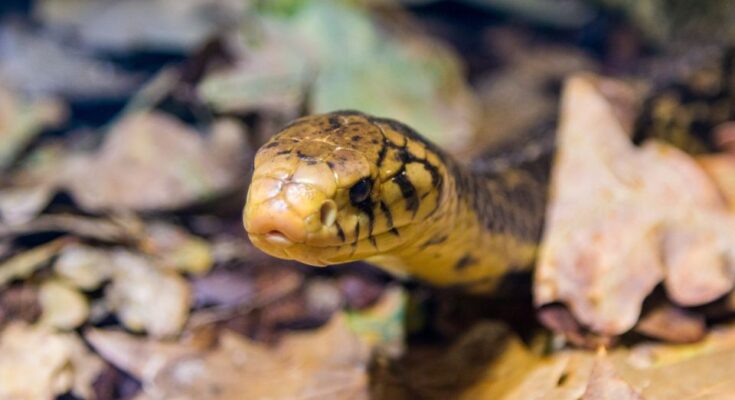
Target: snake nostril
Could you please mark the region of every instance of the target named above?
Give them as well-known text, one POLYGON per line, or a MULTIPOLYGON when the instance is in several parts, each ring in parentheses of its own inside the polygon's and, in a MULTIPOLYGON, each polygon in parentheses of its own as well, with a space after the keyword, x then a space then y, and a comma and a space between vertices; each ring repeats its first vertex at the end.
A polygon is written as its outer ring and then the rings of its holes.
POLYGON ((337 207, 335 202, 331 200, 327 200, 321 205, 320 210, 320 220, 323 225, 327 227, 332 226, 336 220, 337 214, 337 207))

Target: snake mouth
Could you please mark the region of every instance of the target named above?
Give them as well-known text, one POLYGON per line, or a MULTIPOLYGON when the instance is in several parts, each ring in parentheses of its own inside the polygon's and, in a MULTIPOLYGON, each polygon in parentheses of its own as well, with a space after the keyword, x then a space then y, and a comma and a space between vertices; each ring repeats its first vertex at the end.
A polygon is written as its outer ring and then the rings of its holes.
MULTIPOLYGON (((353 241, 337 244, 315 243, 308 240, 299 242, 292 241, 280 232, 254 233, 248 233, 251 242, 257 247, 274 257, 295 260, 313 266, 324 266, 345 263, 363 259, 392 250, 402 245, 405 238, 399 236, 393 231, 385 231, 353 241)), ((396 227, 396 232, 412 225, 407 224, 401 227, 396 227)))
POLYGON ((289 246, 294 244, 288 237, 279 231, 274 230, 262 235, 264 240, 275 245, 285 246, 289 246))

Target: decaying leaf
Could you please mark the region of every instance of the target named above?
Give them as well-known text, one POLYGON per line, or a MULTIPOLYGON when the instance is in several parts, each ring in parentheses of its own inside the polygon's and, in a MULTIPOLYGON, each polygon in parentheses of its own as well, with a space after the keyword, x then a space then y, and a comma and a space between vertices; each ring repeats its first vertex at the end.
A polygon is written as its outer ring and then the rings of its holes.
POLYGON ((86 298, 76 289, 62 282, 51 280, 42 284, 39 290, 39 300, 42 312, 39 322, 41 324, 63 330, 69 330, 78 327, 84 323, 89 315, 89 306, 86 298))
POLYGON ((146 235, 141 244, 143 249, 156 257, 159 264, 184 273, 204 274, 214 265, 212 250, 210 244, 203 239, 190 234, 182 228, 177 226, 159 222, 146 225, 146 235))
MULTIPOLYGON (((45 127, 60 123, 64 118, 64 106, 56 100, 40 100, 32 101, 28 99, 23 99, 20 94, 10 90, 3 81, 0 73, 0 169, 7 167, 14 159, 18 151, 22 150, 30 141, 37 134, 45 127)), ((0 208, 4 219, 6 210, 0 208)))
POLYGON ((538 305, 560 302, 566 305, 583 326, 603 335, 616 335, 629 330, 638 319, 643 301, 657 284, 663 282, 669 298, 676 304, 687 306, 700 305, 714 300, 732 290, 734 277, 728 271, 735 266, 735 216, 729 213, 716 186, 690 156, 662 143, 648 142, 639 148, 634 146, 626 133, 627 122, 617 116, 630 114, 619 110, 633 105, 631 89, 619 83, 583 75, 568 79, 562 101, 562 113, 557 142, 558 152, 554 165, 551 196, 543 242, 535 277, 535 300, 538 305))
POLYGON ((113 271, 112 261, 110 255, 104 251, 90 246, 79 244, 71 244, 62 249, 60 254, 54 265, 54 269, 57 275, 75 287, 85 290, 94 290, 100 287, 104 281, 109 279, 112 275, 113 271))
POLYGON ((243 178, 243 163, 246 155, 244 139, 239 128, 230 121, 222 121, 213 127, 211 137, 207 141, 198 133, 172 117, 159 113, 153 112, 128 115, 115 124, 99 152, 89 156, 82 156, 70 163, 66 171, 65 185, 70 189, 76 201, 85 208, 90 210, 119 209, 151 210, 177 208, 231 189, 243 178))
POLYGON ((101 218, 90 217, 73 214, 44 214, 24 224, 6 226, 0 224, 0 237, 7 237, 32 233, 49 232, 65 232, 71 235, 107 242, 134 242, 143 236, 144 228, 142 221, 130 214, 123 217, 101 218))
POLYGON ((194 340, 190 341, 183 338, 176 342, 172 341, 161 341, 156 339, 130 335, 124 331, 108 329, 93 329, 84 331, 84 337, 98 354, 107 361, 119 368, 129 373, 144 382, 152 382, 165 366, 184 357, 196 356, 207 350, 209 344, 194 340))
POLYGON ((269 110, 295 117, 305 98, 309 78, 316 66, 305 57, 301 48, 289 35, 268 24, 265 24, 265 43, 248 51, 246 56, 236 62, 232 67, 213 71, 207 74, 198 88, 199 94, 214 108, 222 111, 269 110))
POLYGON ((658 304, 654 309, 648 311, 635 326, 635 331, 654 338, 665 340, 669 342, 680 343, 694 342, 702 339, 706 333, 705 316, 692 311, 686 310, 671 304, 658 304))
POLYGON ((351 328, 367 343, 372 347, 378 348, 385 353, 396 356, 401 354, 404 349, 407 295, 401 287, 390 287, 385 290, 377 303, 366 309, 346 313, 347 320, 351 328))
POLYGON ((36 321, 41 313, 40 305, 39 305, 37 288, 30 285, 20 285, 7 288, 0 291, 0 330, 8 323, 22 321, 29 323, 36 321))
POLYGON ((182 343, 154 342, 120 333, 98 330, 90 332, 87 337, 97 351, 112 363, 134 375, 143 381, 144 399, 162 399, 177 398, 234 400, 247 398, 294 399, 367 399, 367 347, 350 331, 342 317, 336 316, 325 326, 317 331, 287 336, 274 350, 253 342, 228 331, 223 331, 215 349, 206 350, 182 343))
POLYGON ((61 238, 25 251, 11 257, 0 263, 0 288, 4 286, 12 280, 26 278, 33 274, 37 269, 42 267, 63 248, 63 246, 69 242, 68 238, 61 238))
POLYGON ((82 398, 91 398, 92 394, 91 385, 102 368, 102 361, 88 350, 75 333, 56 333, 46 326, 30 326, 24 323, 13 323, 6 327, 0 335, 0 399, 49 399, 69 391, 82 398))
POLYGON ((308 113, 320 113, 342 109, 355 109, 381 116, 395 118, 405 122, 444 147, 456 150, 467 144, 477 129, 479 109, 477 100, 464 79, 459 59, 446 46, 417 34, 400 34, 383 32, 365 8, 345 2, 327 4, 319 1, 294 2, 292 12, 274 12, 278 7, 262 7, 267 11, 253 15, 260 25, 244 31, 239 44, 246 49, 231 69, 215 71, 207 75, 199 87, 199 94, 218 109, 245 111, 255 109, 274 110, 292 117, 307 98, 308 113))
POLYGON ((38 96, 51 95, 61 95, 74 98, 87 98, 97 96, 119 97, 129 94, 137 83, 137 77, 127 73, 108 62, 93 58, 89 51, 59 39, 58 35, 42 34, 17 26, 2 26, 0 33, 3 37, 3 45, 0 49, 0 82, 22 92, 38 96))
POLYGON ((611 362, 603 356, 597 358, 592 366, 587 386, 581 400, 643 400, 643 397, 627 383, 620 378, 611 362))
POLYGON ((704 156, 697 158, 702 166, 715 182, 728 203, 731 210, 735 213, 735 152, 704 156))
POLYGON ((52 197, 54 192, 53 188, 48 185, 38 185, 27 187, 15 187, 0 190, 0 221, 9 225, 19 225, 28 222, 37 216, 48 204, 52 197))
POLYGON ((81 42, 94 47, 111 51, 152 50, 156 49, 183 50, 192 48, 217 31, 238 21, 249 1, 234 0, 129 0, 106 2, 83 0, 44 0, 36 3, 34 12, 38 18, 50 25, 72 29, 81 42))
POLYGON ((113 280, 106 294, 110 308, 116 311, 119 318, 126 327, 135 331, 145 331, 153 337, 163 337, 175 335, 180 332, 188 316, 191 299, 191 289, 184 279, 174 272, 163 269, 144 256, 122 250, 112 252, 113 272, 113 280))
POLYGON ((735 380, 729 373, 735 362, 735 328, 731 326, 717 328, 700 343, 680 345, 643 342, 630 348, 621 347, 609 352, 594 353, 580 350, 560 350, 544 356, 532 352, 516 337, 501 325, 484 323, 476 326, 441 355, 431 354, 430 361, 420 358, 408 362, 407 368, 383 370, 373 387, 373 395, 378 398, 394 400, 420 397, 428 399, 483 399, 506 400, 546 399, 563 400, 595 400, 599 399, 620 400, 710 399, 723 400, 732 398, 735 380))

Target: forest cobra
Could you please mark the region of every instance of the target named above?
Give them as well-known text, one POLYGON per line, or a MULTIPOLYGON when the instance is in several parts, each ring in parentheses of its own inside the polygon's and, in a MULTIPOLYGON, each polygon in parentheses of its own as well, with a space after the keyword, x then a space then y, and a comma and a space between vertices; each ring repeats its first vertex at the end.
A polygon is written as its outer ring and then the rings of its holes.
MULTIPOLYGON (((473 292, 491 291, 509 273, 527 271, 533 264, 542 231, 553 145, 545 145, 543 138, 494 150, 478 162, 461 164, 403 123, 352 111, 341 111, 298 119, 273 136, 257 153, 243 218, 250 239, 257 247, 274 256, 318 266, 365 260, 399 275, 410 276, 440 286, 459 286, 473 292)), ((637 135, 663 136, 662 132, 706 133, 722 122, 733 119, 735 106, 728 83, 733 81, 728 60, 716 88, 677 84, 658 90, 649 98, 639 119, 637 135), (711 107, 702 108, 702 104, 723 104, 726 109, 711 107)))

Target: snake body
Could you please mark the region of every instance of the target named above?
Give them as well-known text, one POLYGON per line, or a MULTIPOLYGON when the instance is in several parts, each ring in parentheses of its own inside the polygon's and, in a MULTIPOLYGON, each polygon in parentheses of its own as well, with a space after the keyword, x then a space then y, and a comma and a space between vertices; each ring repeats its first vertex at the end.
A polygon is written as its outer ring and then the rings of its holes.
MULTIPOLYGON (((243 216, 245 226, 252 243, 273 256, 319 266, 366 260, 396 274, 415 277, 439 286, 458 286, 473 292, 491 291, 509 274, 528 270, 533 264, 542 232, 550 166, 553 155, 553 130, 547 130, 538 138, 497 149, 475 163, 460 163, 407 126, 395 120, 380 118, 354 111, 343 111, 300 118, 273 136, 256 154, 254 171, 243 216)), ((638 121, 637 136, 665 136, 671 132, 710 131, 718 124, 735 118, 735 82, 729 57, 725 63, 716 90, 699 91, 678 82, 650 96, 638 121)))

